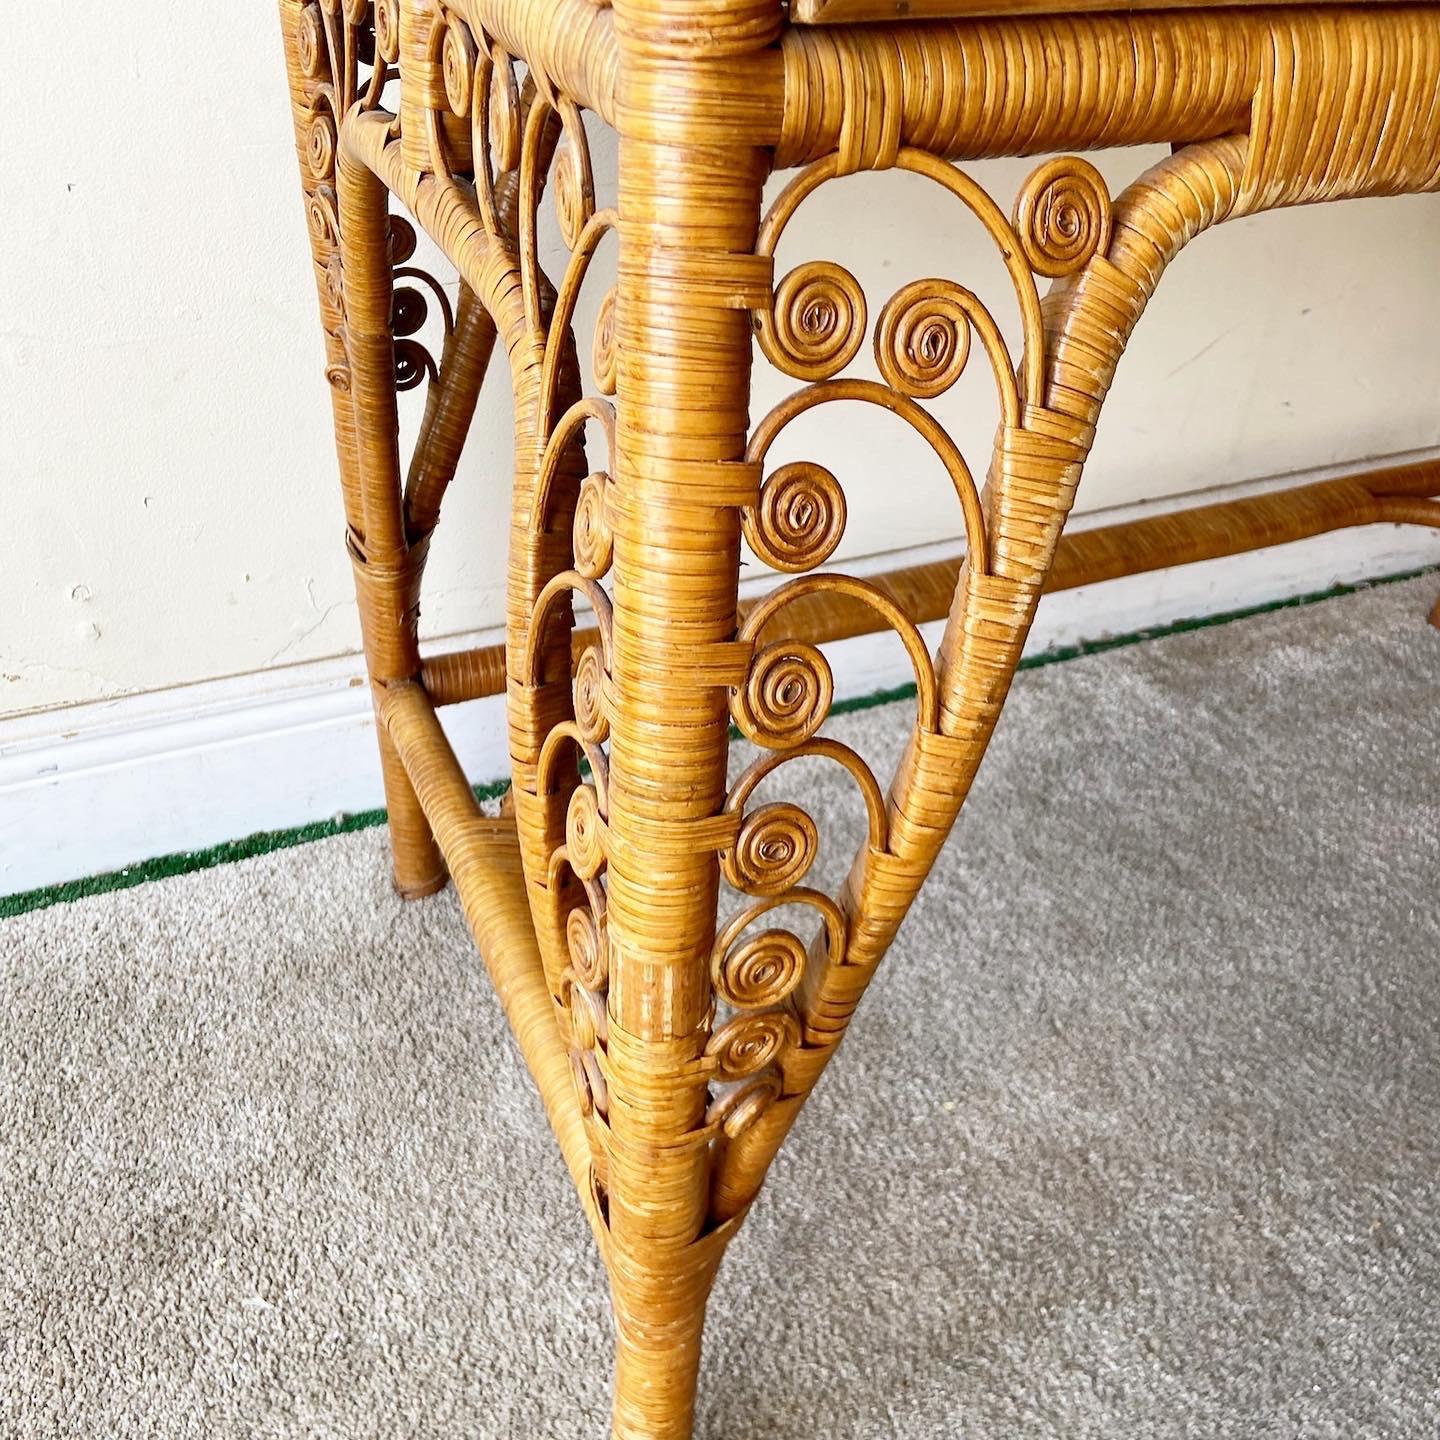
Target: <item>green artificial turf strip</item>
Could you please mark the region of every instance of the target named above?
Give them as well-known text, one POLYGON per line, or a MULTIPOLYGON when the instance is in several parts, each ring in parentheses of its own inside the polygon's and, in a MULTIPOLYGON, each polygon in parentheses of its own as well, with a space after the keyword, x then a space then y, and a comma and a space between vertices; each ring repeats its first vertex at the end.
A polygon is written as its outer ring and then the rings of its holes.
MULTIPOLYGON (((198 851, 177 853, 140 861, 118 870, 0 898, 0 919, 93 895, 127 888, 158 879, 185 874, 338 835, 371 828, 386 823, 385 809, 372 809, 282 830, 256 832, 243 838, 198 851)), ((474 787, 477 800, 496 799, 508 789, 509 781, 498 781, 474 787)))
MULTIPOLYGON (((141 861, 115 871, 0 898, 0 919, 170 876, 180 875, 382 824, 387 816, 383 809, 374 809, 284 830, 258 832, 247 837, 199 851, 174 854, 141 861)), ((1060 648, 1022 659, 1018 669, 1029 670, 1121 648, 1172 635, 1210 628, 1258 615, 1292 609, 1439 572, 1440 566, 1429 566, 1411 571, 1210 616, 1180 621, 1123 635, 1060 648)), ((844 714, 913 698, 917 692, 913 683, 832 704, 830 714, 844 714)), ((479 800, 498 798, 508 787, 508 779, 474 787, 479 800)), ((732 726, 731 738, 740 738, 732 726)))

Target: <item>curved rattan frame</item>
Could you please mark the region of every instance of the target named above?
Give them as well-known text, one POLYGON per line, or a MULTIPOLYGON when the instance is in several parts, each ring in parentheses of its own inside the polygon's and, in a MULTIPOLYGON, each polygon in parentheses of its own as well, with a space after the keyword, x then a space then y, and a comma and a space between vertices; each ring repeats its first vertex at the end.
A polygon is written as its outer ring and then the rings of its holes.
POLYGON ((1440 525, 1435 467, 1382 472, 1061 540, 1114 368, 1167 264, 1208 226, 1279 205, 1440 188, 1440 9, 1213 9, 791 28, 770 0, 317 0, 280 0, 282 25, 326 345, 346 521, 377 714, 398 889, 422 896, 452 878, 558 1136, 610 1273, 618 1340, 614 1435, 626 1440, 682 1440, 690 1435, 703 1314, 714 1271, 948 835, 977 770, 1043 590, 1378 520, 1440 525), (873 315, 855 278, 825 259, 774 274, 778 238, 813 190, 838 176, 896 166, 940 187, 994 239, 1008 274, 1024 352, 1011 355, 992 312, 954 276, 904 286, 873 315), (808 461, 766 470, 771 442, 797 414, 832 402, 879 405, 928 441, 954 489, 966 559, 863 582, 826 569, 846 525, 843 484, 808 461), (504 357, 515 403, 515 459, 504 646, 422 660, 416 631, 423 562, 489 366, 504 357), (887 787, 858 755, 819 734, 833 693, 822 640, 893 629, 914 665, 918 701, 909 746, 887 787), (823 757, 866 806, 867 834, 838 896, 805 883, 819 840, 812 818, 781 797, 786 762, 823 757), (444 737, 436 707, 505 690, 514 783, 500 819, 484 818, 444 737), (1039 164, 1009 211, 951 162, 1165 140, 1174 152, 1112 200, 1092 166, 1072 157, 1039 164), (984 487, 926 405, 972 363, 986 366, 996 385, 997 434, 984 487), (595 395, 583 396, 572 317, 596 255, 614 231, 619 261, 594 342, 595 395), (600 203, 581 112, 619 128, 619 192, 600 203), (753 428, 747 401, 753 344, 799 388, 753 428), (388 209, 393 194, 459 274, 459 303, 411 264, 415 230, 388 209), (547 189, 572 255, 564 275, 544 274, 535 237, 547 189), (742 606, 736 589, 743 544, 780 573, 771 595, 742 606), (399 394, 426 385, 418 444, 404 471, 397 442, 399 394), (727 789, 731 724, 761 747, 762 759, 727 789), (782 167, 797 175, 762 217, 762 183, 782 167), (869 339, 882 382, 844 373, 869 339), (945 616, 944 641, 932 657, 915 625, 945 616), (722 876, 743 900, 720 920, 722 876), (773 921, 809 914, 803 934, 773 921))

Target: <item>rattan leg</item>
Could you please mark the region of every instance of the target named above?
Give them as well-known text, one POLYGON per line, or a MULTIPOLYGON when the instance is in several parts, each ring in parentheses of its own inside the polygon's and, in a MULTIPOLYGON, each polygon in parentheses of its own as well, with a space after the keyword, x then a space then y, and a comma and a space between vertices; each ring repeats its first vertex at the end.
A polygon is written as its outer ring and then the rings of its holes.
MULTIPOLYGON (((388 194, 381 180, 342 153, 337 168, 346 346, 354 420, 361 528, 351 525, 349 541, 368 670, 377 698, 386 685, 409 680, 419 673, 418 633, 419 593, 427 546, 424 540, 411 545, 404 525, 399 461, 392 310, 393 288, 388 194)), ((445 865, 410 781, 382 728, 380 746, 390 824, 395 887, 407 899, 431 893, 445 883, 445 865)))
POLYGON ((616 1440, 688 1440, 704 1306, 730 1226, 713 1226, 710 1211, 712 1144, 722 1118, 711 1104, 712 954, 719 883, 718 851, 732 823, 724 809, 731 685, 743 680, 749 655, 735 643, 740 526, 736 499, 744 479, 752 328, 744 291, 754 252, 766 158, 761 151, 673 113, 643 115, 643 100, 622 130, 619 181, 620 251, 617 433, 622 439, 612 507, 614 603, 610 674, 607 874, 610 959, 607 1044, 609 1261, 619 1342, 613 1429, 616 1440))
POLYGON ((387 736, 379 730, 378 737, 391 849, 392 879, 395 891, 403 899, 418 899, 440 890, 446 883, 447 871, 433 834, 416 797, 414 789, 387 736))
MULTIPOLYGON (((339 174, 336 115, 316 98, 317 55, 313 9, 296 0, 281 0, 280 13, 295 132, 326 347, 326 375, 330 384, 349 552, 354 566, 368 671, 373 687, 418 671, 415 630, 425 546, 408 544, 403 523, 396 431, 394 350, 391 329, 391 236, 385 189, 371 176, 350 174, 348 187, 339 174), (341 190, 346 190, 356 243, 341 246, 341 190), (344 264, 364 295, 346 307, 344 264)), ((431 893, 445 884, 446 869, 412 786, 382 725, 377 727, 391 837, 394 884, 407 899, 431 893)))

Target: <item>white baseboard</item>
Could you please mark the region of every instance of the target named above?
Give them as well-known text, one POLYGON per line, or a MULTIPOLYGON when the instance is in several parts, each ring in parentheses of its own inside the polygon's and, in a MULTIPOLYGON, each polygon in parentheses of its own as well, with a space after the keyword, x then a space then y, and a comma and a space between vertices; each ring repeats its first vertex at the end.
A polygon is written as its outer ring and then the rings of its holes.
MULTIPOLYGON (((283 829, 383 805, 371 709, 360 657, 350 656, 0 720, 0 896, 118 869, 151 857, 209 847, 262 830, 283 829)), ((1440 562, 1440 532, 1385 525, 1342 531, 1276 548, 1061 592, 1044 598, 1026 652, 1032 654, 1309 594, 1440 562)), ((501 696, 446 710, 445 725, 463 765, 477 783, 500 778, 508 769, 501 696)), ((840 699, 908 683, 908 662, 891 636, 862 636, 827 647, 840 699)), ((1186 496, 1075 517, 1072 531, 1177 509, 1202 497, 1186 496)), ((870 573, 953 554, 954 546, 933 546, 871 558, 846 569, 870 573)), ((1354 465, 1206 492, 1204 501, 1232 498, 1351 471, 1354 465)), ((452 637, 446 648, 488 643, 493 633, 452 637)), ((939 622, 924 629, 933 645, 942 627, 939 622)))

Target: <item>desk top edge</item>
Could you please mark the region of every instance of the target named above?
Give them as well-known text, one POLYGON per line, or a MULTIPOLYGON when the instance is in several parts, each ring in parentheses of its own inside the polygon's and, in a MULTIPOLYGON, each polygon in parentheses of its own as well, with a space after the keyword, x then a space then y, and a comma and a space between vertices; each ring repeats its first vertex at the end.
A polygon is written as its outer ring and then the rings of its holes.
MULTIPOLYGON (((861 24, 943 19, 958 20, 1020 16, 1129 14, 1146 11, 1197 9, 1248 9, 1284 6, 1291 8, 1381 4, 1387 0, 791 0, 790 19, 796 25, 861 24)), ((1434 4, 1436 0, 1419 0, 1419 3, 1434 4)))

